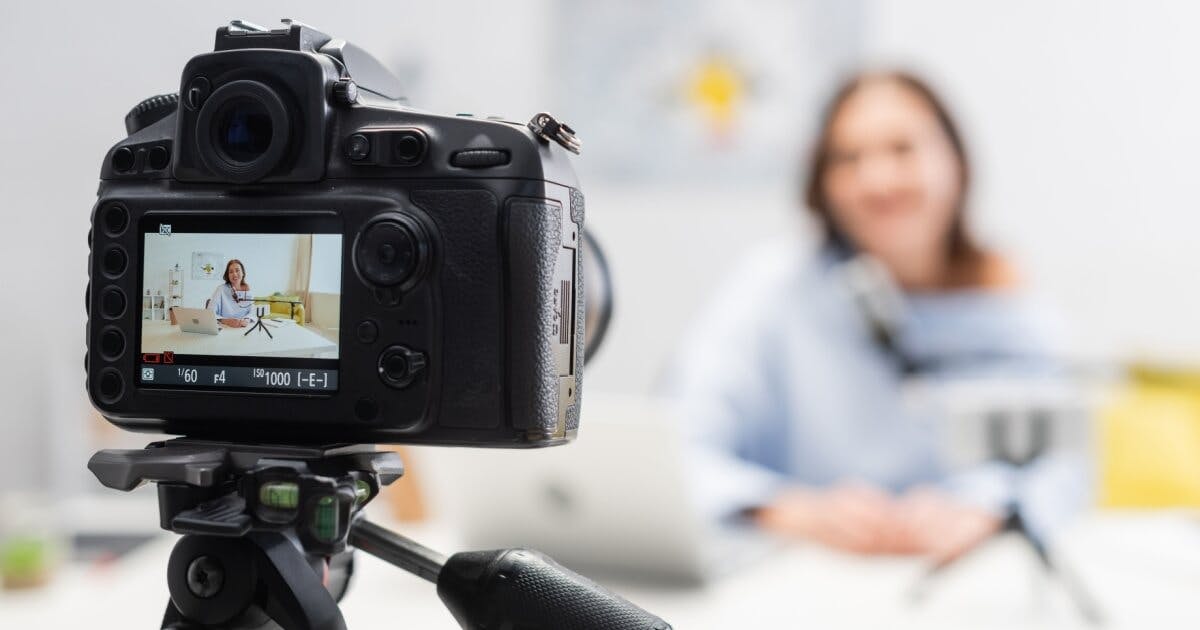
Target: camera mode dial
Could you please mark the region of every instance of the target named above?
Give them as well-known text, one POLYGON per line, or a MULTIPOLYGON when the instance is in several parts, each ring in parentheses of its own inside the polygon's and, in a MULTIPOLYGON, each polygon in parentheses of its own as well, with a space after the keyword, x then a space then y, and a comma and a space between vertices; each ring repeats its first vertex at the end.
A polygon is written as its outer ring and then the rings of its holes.
POLYGON ((144 99, 128 112, 124 120, 127 133, 131 136, 138 131, 147 127, 175 112, 179 102, 179 95, 175 93, 154 96, 144 99))

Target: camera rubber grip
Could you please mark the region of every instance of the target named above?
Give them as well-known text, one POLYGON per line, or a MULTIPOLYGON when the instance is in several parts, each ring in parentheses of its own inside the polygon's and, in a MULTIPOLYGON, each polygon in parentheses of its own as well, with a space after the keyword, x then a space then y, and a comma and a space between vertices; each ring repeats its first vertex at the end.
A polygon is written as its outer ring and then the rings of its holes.
POLYGON ((563 567, 541 553, 526 548, 458 553, 450 557, 438 576, 437 588, 439 596, 463 629, 498 630, 513 628, 525 630, 671 630, 668 623, 586 578, 563 567))
POLYGON ((518 200, 508 203, 505 244, 509 339, 508 389, 511 415, 514 427, 541 432, 549 436, 559 431, 560 417, 559 382, 560 373, 555 356, 561 316, 574 322, 573 312, 563 313, 556 288, 557 267, 562 246, 562 210, 558 206, 529 200, 518 200))

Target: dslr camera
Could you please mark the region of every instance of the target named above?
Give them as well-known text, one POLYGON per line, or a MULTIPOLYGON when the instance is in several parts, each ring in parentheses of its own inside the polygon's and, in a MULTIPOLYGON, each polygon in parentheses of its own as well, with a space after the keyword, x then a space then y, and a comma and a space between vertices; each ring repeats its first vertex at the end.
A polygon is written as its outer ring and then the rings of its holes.
POLYGON ((107 419, 123 429, 184 435, 198 439, 306 443, 412 443, 507 447, 548 446, 572 440, 578 428, 584 348, 582 249, 584 200, 568 158, 579 147, 570 128, 542 113, 526 124, 465 114, 439 116, 406 105, 397 79, 362 49, 299 23, 286 21, 282 29, 268 30, 237 22, 217 31, 214 51, 191 58, 182 71, 178 93, 148 98, 126 116, 127 135, 104 158, 89 240, 87 388, 92 402, 107 419))

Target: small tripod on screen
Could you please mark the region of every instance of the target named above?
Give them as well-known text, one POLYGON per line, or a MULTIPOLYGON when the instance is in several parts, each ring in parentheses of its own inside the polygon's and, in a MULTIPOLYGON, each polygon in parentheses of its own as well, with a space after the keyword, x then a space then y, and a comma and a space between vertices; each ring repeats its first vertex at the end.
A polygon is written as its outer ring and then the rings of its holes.
MULTIPOLYGON (((247 336, 256 330, 260 330, 273 340, 273 336, 271 333, 264 317, 267 313, 268 309, 265 307, 260 307, 256 309, 256 321, 254 325, 243 334, 243 336, 247 336)), ((273 326, 276 324, 272 324, 269 326, 273 326)))
POLYGON ((361 510, 387 485, 402 477, 404 467, 398 455, 366 445, 275 445, 216 442, 179 438, 135 450, 106 450, 95 453, 87 466, 105 486, 127 492, 148 481, 157 483, 161 527, 183 535, 172 551, 166 572, 170 596, 161 626, 165 629, 343 630, 347 627, 337 603, 347 590, 353 570, 355 548, 378 557, 436 585, 438 595, 461 626, 473 630, 536 629, 619 630, 670 630, 669 624, 537 552, 521 548, 457 553, 449 558, 367 520, 361 510))

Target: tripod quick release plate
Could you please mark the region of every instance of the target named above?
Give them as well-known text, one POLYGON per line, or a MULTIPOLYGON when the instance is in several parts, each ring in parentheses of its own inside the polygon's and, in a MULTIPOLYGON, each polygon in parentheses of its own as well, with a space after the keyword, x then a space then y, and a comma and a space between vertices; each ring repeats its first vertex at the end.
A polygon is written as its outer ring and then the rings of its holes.
POLYGON ((239 537, 251 531, 295 531, 303 547, 309 552, 332 554, 343 552, 351 523, 358 510, 378 494, 380 487, 392 483, 404 473, 399 455, 367 445, 291 446, 237 444, 180 439, 154 443, 141 450, 104 450, 93 455, 88 467, 107 487, 129 491, 148 481, 158 484, 161 527, 179 534, 239 537))

